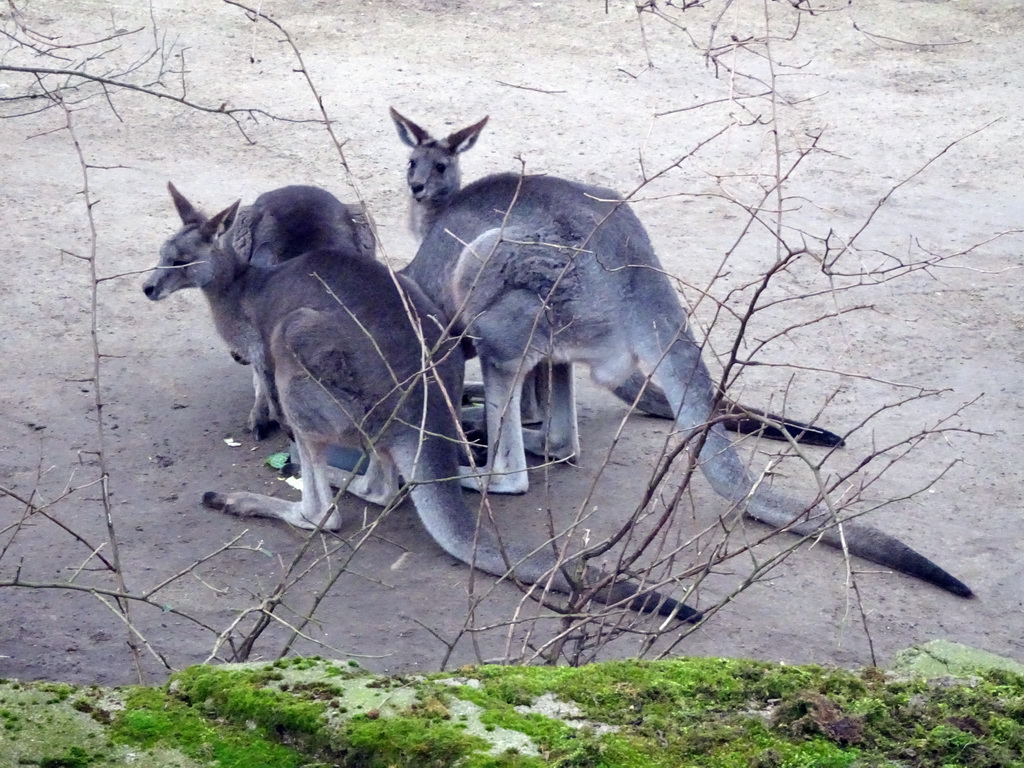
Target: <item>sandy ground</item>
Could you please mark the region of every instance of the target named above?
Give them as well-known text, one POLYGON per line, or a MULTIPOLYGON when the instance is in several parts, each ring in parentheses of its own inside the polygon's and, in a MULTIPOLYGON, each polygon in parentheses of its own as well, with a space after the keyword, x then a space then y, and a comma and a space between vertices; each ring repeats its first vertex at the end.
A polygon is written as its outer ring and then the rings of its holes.
MULTIPOLYGON (((141 276, 177 223, 164 187, 168 179, 210 212, 286 183, 317 183, 352 201, 352 181, 375 215, 386 257, 403 264, 416 250, 405 224, 404 153, 386 113, 389 104, 440 134, 491 115, 479 145, 463 159, 466 178, 521 167, 630 191, 722 129, 734 126, 638 196, 637 211, 691 305, 710 287, 695 316, 718 354, 727 352, 752 284, 776 259, 772 238, 757 227, 735 248, 748 218, 729 196, 753 203, 774 172, 776 135, 786 167, 818 132, 823 151, 807 156, 786 186, 786 234, 821 255, 816 237, 851 238, 890 189, 904 179, 840 265, 850 271, 957 253, 940 267, 837 294, 811 257, 771 284, 770 299, 809 295, 756 316, 743 350, 770 366, 746 369, 735 390, 745 402, 782 407, 846 433, 882 407, 925 389, 939 393, 877 415, 824 464, 828 473, 848 471, 878 448, 943 424, 964 429, 924 440, 864 492, 868 502, 898 500, 871 513, 872 522, 937 560, 976 589, 972 602, 857 562, 863 621, 837 552, 805 547, 671 650, 675 653, 856 665, 932 638, 946 638, 1024 659, 1024 525, 1021 521, 1022 387, 1020 273, 1024 206, 1020 178, 1024 8, 1017 2, 873 0, 804 18, 794 37, 790 5, 771 2, 777 102, 770 101, 735 99, 765 90, 765 61, 741 49, 720 59, 762 79, 731 78, 707 64, 690 39, 705 40, 722 4, 678 12, 675 26, 622 2, 306 2, 269 0, 262 5, 293 37, 342 139, 353 177, 347 179, 323 126, 242 116, 249 144, 228 118, 118 91, 77 105, 73 125, 88 163, 98 242, 98 306, 103 444, 121 567, 128 589, 140 595, 236 538, 241 548, 219 554, 153 595, 154 605, 134 604, 131 620, 153 650, 142 661, 149 677, 207 658, 219 633, 273 590, 304 537, 280 524, 225 518, 198 503, 205 489, 260 488, 295 495, 262 462, 285 438, 256 443, 243 429, 251 397, 250 374, 227 357, 198 292, 151 305, 140 292, 141 276), (790 326, 857 304, 867 308, 757 346, 790 326)), ((37 101, 1 105, 10 119, 0 121, 0 217, 8 272, 0 282, 4 371, 0 403, 0 597, 0 676, 125 683, 136 678, 123 621, 89 585, 117 586, 89 553, 107 538, 101 497, 90 322, 89 236, 80 166, 61 113, 37 101), (15 579, 54 587, 69 580, 86 589, 9 587, 15 579)), ((386 520, 350 560, 337 555, 287 591, 282 620, 302 614, 329 574, 343 568, 295 651, 355 655, 374 671, 436 670, 467 618, 469 571, 437 549, 406 505, 386 520)), ((313 120, 316 105, 280 32, 221 2, 131 4, 80 0, 21 4, 30 28, 68 44, 156 24, 196 103, 313 120)), ((537 474, 528 496, 496 502, 503 523, 524 536, 543 534, 543 509, 572 510, 586 498, 626 410, 612 397, 583 382, 580 409, 585 449, 579 465, 537 474)), ((598 531, 637 502, 668 430, 660 421, 631 417, 592 497, 598 531)), ((448 664, 497 658, 522 644, 522 631, 499 628, 459 636, 448 664)), ((517 589, 480 576, 472 586, 487 593, 473 625, 501 624, 520 604, 517 589)), ((148 31, 110 41, 88 71, 112 75, 154 46, 148 31)), ((755 33, 762 6, 740 0, 721 18, 717 43, 755 33)), ((723 507, 699 482, 695 517, 676 522, 684 538, 723 507)), ((700 604, 714 603, 750 568, 749 559, 708 581, 700 604)), ((62 68, 63 63, 17 51, 5 39, 0 63, 62 68)), ((254 658, 279 654, 288 632, 277 624, 256 644, 254 658)), ((0 97, 30 88, 29 78, 3 70, 0 97)), ((636 655, 636 638, 610 644, 603 655, 636 655)), ((345 501, 355 529, 364 507, 345 501)))

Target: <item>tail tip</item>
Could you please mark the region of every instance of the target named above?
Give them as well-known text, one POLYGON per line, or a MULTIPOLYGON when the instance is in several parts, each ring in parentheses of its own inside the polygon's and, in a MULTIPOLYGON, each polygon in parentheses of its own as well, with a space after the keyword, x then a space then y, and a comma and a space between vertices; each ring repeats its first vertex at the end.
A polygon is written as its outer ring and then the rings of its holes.
POLYGON ((674 615, 675 619, 679 621, 694 624, 699 623, 704 617, 702 612, 682 603, 669 599, 662 604, 659 612, 665 615, 674 615))
POLYGON ((952 584, 947 587, 949 591, 958 596, 967 599, 975 599, 977 596, 966 584, 954 579, 952 584))
POLYGON ((218 510, 223 510, 226 505, 226 500, 223 494, 212 491, 208 491, 203 494, 202 503, 207 508, 218 510))

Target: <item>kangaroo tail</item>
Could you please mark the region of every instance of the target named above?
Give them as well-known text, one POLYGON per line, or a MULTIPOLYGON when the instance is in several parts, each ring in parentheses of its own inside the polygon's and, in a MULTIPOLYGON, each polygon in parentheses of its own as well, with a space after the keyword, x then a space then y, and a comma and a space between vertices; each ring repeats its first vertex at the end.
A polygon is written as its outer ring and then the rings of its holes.
MULTIPOLYGON (((716 493, 730 501, 751 518, 775 527, 803 535, 819 534, 828 545, 842 547, 844 540, 849 553, 921 579, 962 597, 970 597, 974 594, 968 587, 931 561, 895 539, 869 527, 856 524, 843 524, 843 537, 832 525, 825 528, 805 516, 806 506, 773 491, 764 484, 755 485, 720 424, 715 423, 708 427, 699 458, 700 468, 716 493)), ((681 315, 655 329, 659 345, 656 349, 649 343, 637 348, 638 357, 644 365, 655 372, 656 381, 663 389, 677 416, 677 425, 685 434, 692 435, 706 426, 712 416, 713 384, 701 357, 701 353, 681 315)))
POLYGON ((640 371, 634 371, 630 376, 612 391, 618 398, 631 406, 635 405, 636 409, 646 414, 664 419, 674 420, 675 415, 663 391, 651 381, 640 371))
MULTIPOLYGON (((616 580, 606 588, 595 595, 595 599, 604 604, 614 604, 628 600, 627 606, 634 611, 642 613, 655 613, 665 616, 674 615, 677 619, 691 623, 698 623, 703 617, 702 613, 672 598, 652 590, 641 590, 639 585, 631 581, 616 580)), ((602 577, 594 567, 587 567, 586 581, 593 583, 602 577)))
MULTIPOLYGON (((571 559, 559 561, 547 547, 528 553, 516 545, 505 545, 488 528, 477 524, 477 516, 466 504, 457 480, 436 478, 445 476, 443 467, 429 468, 431 461, 425 446, 413 471, 398 456, 394 456, 403 475, 423 478, 410 491, 417 511, 426 528, 435 541, 452 556, 484 572, 500 577, 511 574, 519 581, 529 584, 548 584, 556 591, 569 594, 577 590, 569 575, 577 566, 571 559)), ((675 617, 688 622, 697 622, 702 617, 700 613, 672 598, 628 580, 617 580, 595 595, 595 599, 607 605, 626 601, 631 610, 675 617)), ((582 581, 594 583, 602 577, 595 568, 587 567, 582 581)))
POLYGON ((760 522, 801 535, 818 535, 825 544, 838 548, 845 546, 851 554, 926 581, 961 597, 974 597, 971 589, 930 560, 898 540, 871 527, 849 522, 843 523, 841 535, 836 526, 826 526, 804 519, 803 508, 796 502, 763 486, 755 487, 726 435, 716 424, 710 428, 701 455, 701 468, 717 493, 740 505, 748 516, 760 522))
POLYGON ((835 526, 819 529, 822 541, 836 548, 842 548, 844 537, 848 549, 863 558, 901 572, 913 575, 961 597, 971 598, 975 595, 969 587, 930 560, 896 539, 875 529, 847 521, 842 528, 842 537, 835 526))
MULTIPOLYGON (((721 403, 719 420, 726 429, 743 434, 756 434, 772 440, 785 441, 790 437, 803 444, 830 447, 841 447, 846 444, 842 437, 826 429, 724 399, 721 403)), ((612 391, 621 400, 649 415, 665 419, 674 419, 675 415, 664 392, 637 370, 629 378, 612 391)))
POLYGON ((826 429, 755 408, 724 399, 720 402, 720 410, 725 416, 719 419, 725 429, 742 434, 756 434, 769 439, 786 442, 791 436, 797 443, 827 447, 845 447, 845 441, 841 436, 826 429))

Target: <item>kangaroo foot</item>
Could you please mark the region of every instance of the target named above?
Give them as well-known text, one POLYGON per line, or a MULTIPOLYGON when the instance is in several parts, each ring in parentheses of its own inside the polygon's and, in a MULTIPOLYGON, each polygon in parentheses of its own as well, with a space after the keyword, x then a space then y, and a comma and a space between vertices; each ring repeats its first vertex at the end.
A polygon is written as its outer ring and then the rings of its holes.
POLYGON ((249 423, 249 430, 257 441, 261 441, 265 439, 275 432, 280 426, 276 420, 272 419, 261 419, 249 423))
POLYGON ((523 428, 524 447, 527 452, 550 461, 565 461, 571 464, 575 464, 575 458, 578 452, 578 447, 573 445, 570 439, 559 439, 550 434, 546 429, 531 429, 523 428))
POLYGON ((460 483, 462 487, 481 492, 508 495, 520 495, 526 493, 530 487, 527 473, 523 471, 506 474, 494 474, 484 467, 475 469, 468 467, 460 466, 460 483))
POLYGON ((203 495, 202 502, 204 506, 238 517, 261 517, 279 519, 297 528, 311 530, 321 527, 325 530, 336 530, 341 527, 341 517, 332 505, 322 527, 320 524, 325 514, 325 509, 307 506, 301 501, 294 502, 249 492, 238 492, 227 494, 209 491, 203 495))

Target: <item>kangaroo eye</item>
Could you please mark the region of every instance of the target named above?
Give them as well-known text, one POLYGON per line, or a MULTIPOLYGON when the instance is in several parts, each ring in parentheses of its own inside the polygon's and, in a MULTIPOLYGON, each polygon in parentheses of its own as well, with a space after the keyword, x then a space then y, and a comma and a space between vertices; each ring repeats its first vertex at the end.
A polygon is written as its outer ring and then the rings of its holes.
POLYGON ((170 266, 173 268, 178 268, 185 267, 194 263, 195 259, 188 254, 179 253, 177 255, 170 259, 170 266))
POLYGON ((416 166, 416 160, 414 159, 410 159, 408 164, 409 170, 414 170, 416 166))
POLYGON ((439 174, 443 174, 447 169, 447 165, 440 163, 435 164, 435 169, 439 174))

